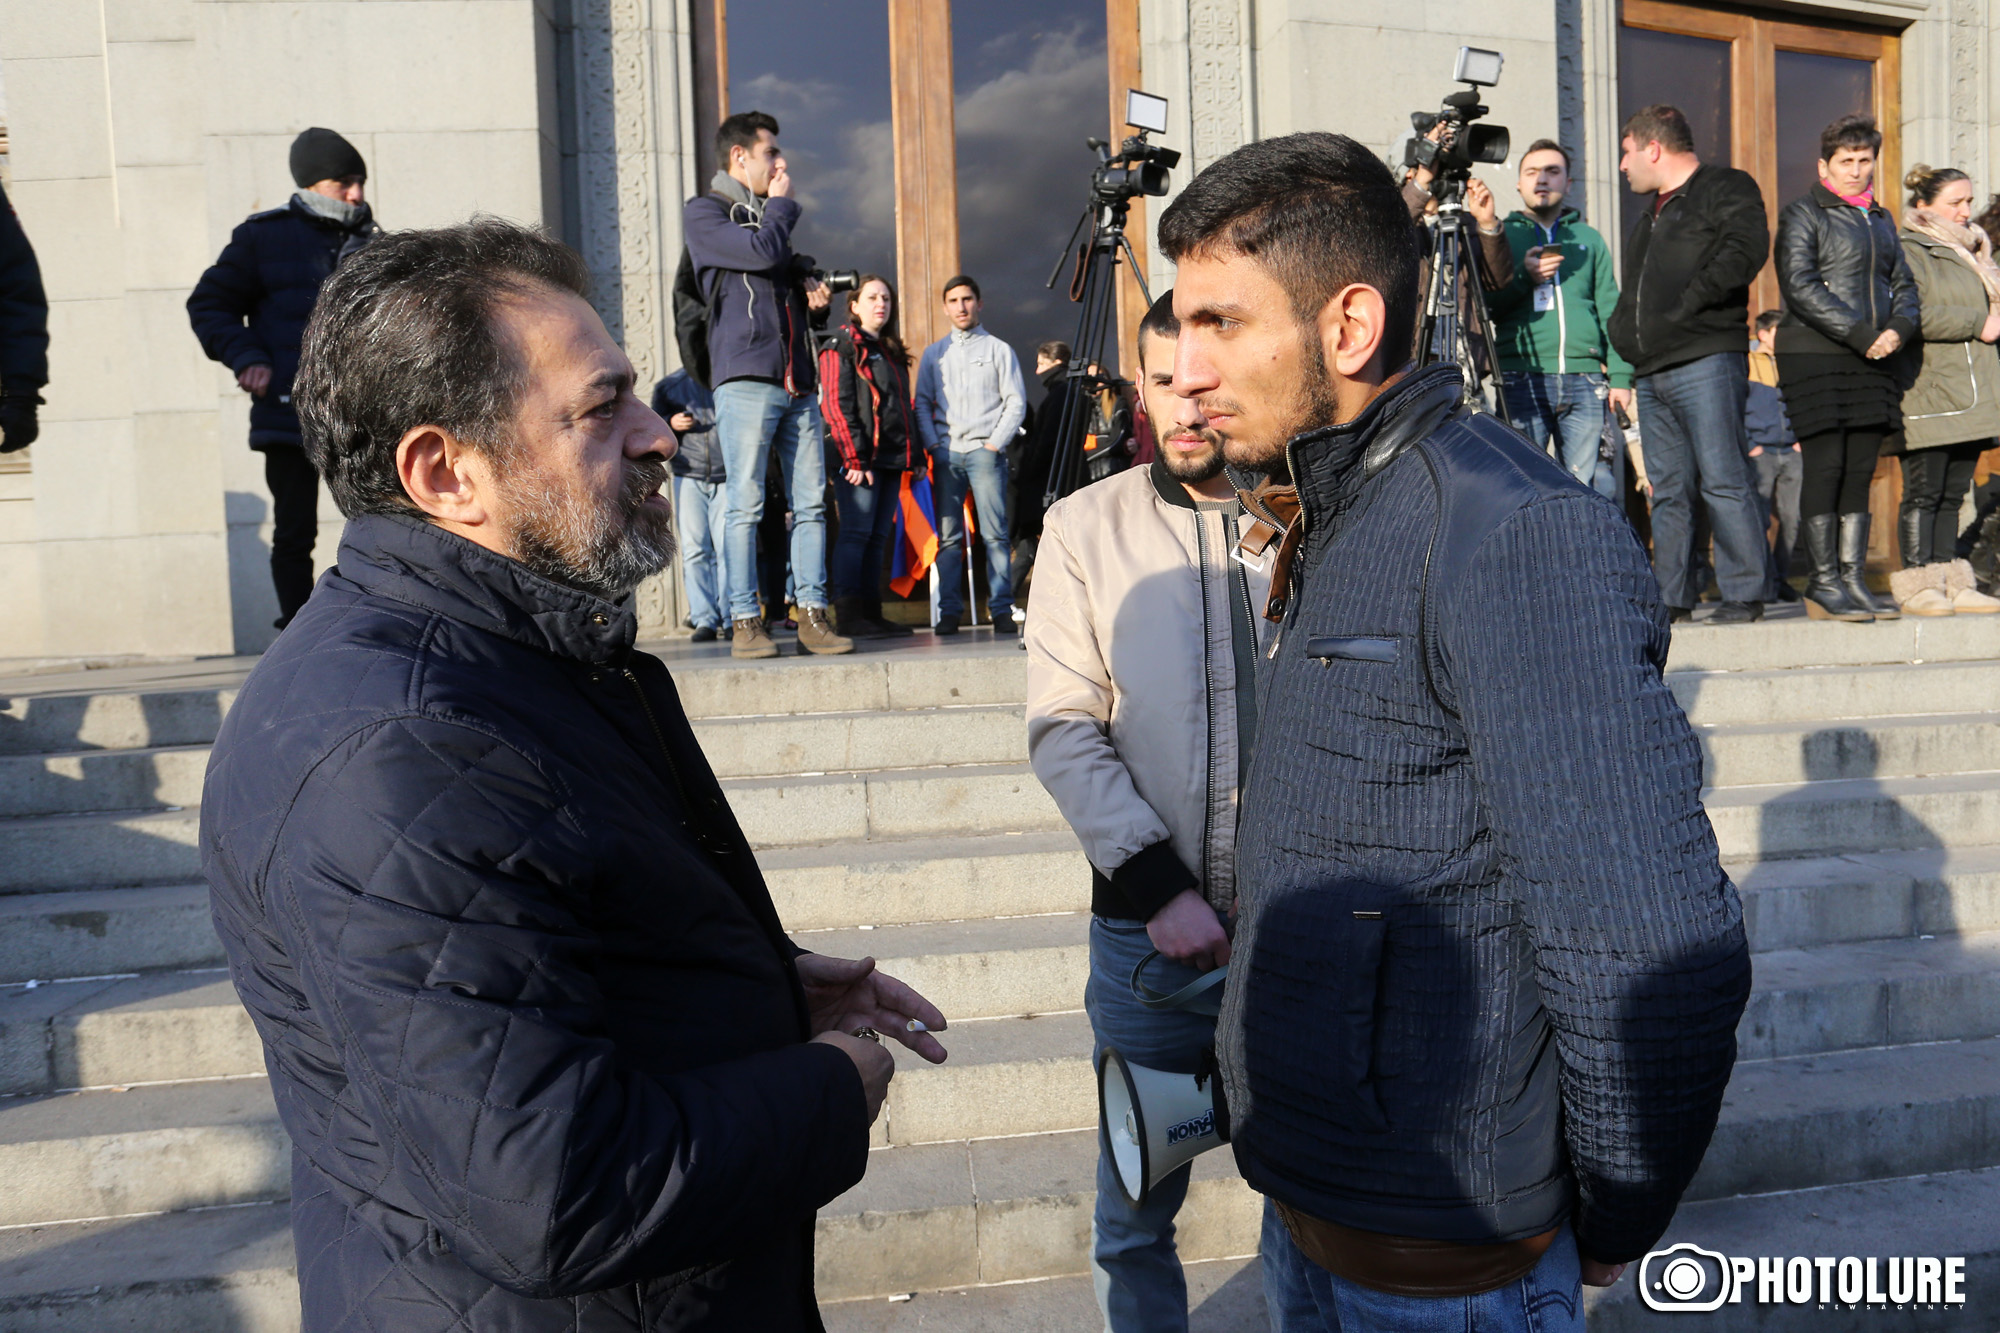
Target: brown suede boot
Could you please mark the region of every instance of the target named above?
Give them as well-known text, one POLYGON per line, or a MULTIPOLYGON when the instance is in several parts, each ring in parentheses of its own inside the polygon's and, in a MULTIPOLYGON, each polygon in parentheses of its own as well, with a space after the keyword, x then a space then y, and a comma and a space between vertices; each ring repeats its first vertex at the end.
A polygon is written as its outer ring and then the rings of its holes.
POLYGON ((795 607, 794 614, 800 646, 810 653, 824 655, 838 655, 853 652, 853 640, 836 633, 828 619, 826 609, 822 607, 795 607))
POLYGON ((733 623, 731 643, 731 654, 733 658, 748 659, 772 658, 778 655, 778 649, 765 627, 761 616, 737 618, 733 623))

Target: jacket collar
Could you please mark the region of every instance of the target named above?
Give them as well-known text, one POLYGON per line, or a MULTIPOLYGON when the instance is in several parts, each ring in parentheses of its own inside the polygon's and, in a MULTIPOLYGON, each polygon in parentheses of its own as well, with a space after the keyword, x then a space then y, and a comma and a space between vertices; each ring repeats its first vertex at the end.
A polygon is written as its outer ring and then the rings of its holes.
POLYGON ((597 665, 617 660, 630 651, 637 635, 631 596, 613 603, 536 574, 521 564, 413 515, 369 514, 348 521, 339 552, 339 574, 370 594, 389 598, 552 655, 597 665))
MULTIPOLYGON (((1821 208, 1830 210, 1855 206, 1825 186, 1823 182, 1815 180, 1809 191, 1809 195, 1821 208)), ((1866 211, 1871 214, 1885 213, 1879 199, 1872 199, 1866 211)))
POLYGON ((1377 396, 1355 420, 1298 435, 1287 445, 1286 454, 1299 497, 1305 541, 1315 547, 1322 544, 1333 525, 1353 505, 1365 483, 1412 446, 1424 440, 1463 400, 1463 380, 1455 364, 1444 362, 1409 373, 1377 396))
MULTIPOLYGON (((1156 457, 1148 466, 1149 476, 1158 498, 1166 504, 1190 510, 1198 508, 1196 502, 1181 482, 1173 476, 1162 459, 1156 457)), ((1225 465, 1224 475, 1238 493, 1253 486, 1257 479, 1231 466, 1225 465)))

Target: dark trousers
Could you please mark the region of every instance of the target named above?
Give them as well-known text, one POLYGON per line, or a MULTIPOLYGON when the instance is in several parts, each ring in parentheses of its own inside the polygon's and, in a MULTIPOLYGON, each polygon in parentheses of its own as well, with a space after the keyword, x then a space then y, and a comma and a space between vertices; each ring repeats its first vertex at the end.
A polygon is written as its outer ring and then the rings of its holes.
POLYGON ((902 471, 892 470, 875 471, 873 484, 851 485, 840 470, 833 470, 839 531, 833 546, 830 573, 832 593, 835 598, 858 598, 879 603, 886 555, 900 498, 902 471))
POLYGON ((313 552, 317 533, 319 476, 303 449, 273 445, 264 451, 266 481, 273 500, 273 531, 269 564, 280 609, 279 628, 284 627, 307 601, 313 588, 313 552))
POLYGON ((1744 416, 1748 385, 1746 353, 1718 353, 1638 379, 1637 390, 1642 449, 1653 490, 1651 514, 1654 566, 1664 603, 1673 608, 1692 609, 1700 595, 1690 578, 1690 559, 1695 543, 1695 508, 1704 505, 1713 529, 1718 584, 1724 600, 1740 602, 1764 601, 1767 595, 1768 560, 1760 502, 1751 476, 1744 416))
POLYGON ((1856 429, 1841 429, 1800 439, 1803 466, 1800 501, 1801 518, 1807 520, 1826 513, 1859 514, 1868 512, 1868 492, 1885 432, 1878 426, 1856 429))
POLYGON ((1917 553, 1921 564, 1953 559, 1958 532, 1957 518, 1965 495, 1970 487, 1979 456, 1993 441, 1979 441, 1913 450, 1902 456, 1904 488, 1901 513, 1925 515, 1922 543, 1917 553))

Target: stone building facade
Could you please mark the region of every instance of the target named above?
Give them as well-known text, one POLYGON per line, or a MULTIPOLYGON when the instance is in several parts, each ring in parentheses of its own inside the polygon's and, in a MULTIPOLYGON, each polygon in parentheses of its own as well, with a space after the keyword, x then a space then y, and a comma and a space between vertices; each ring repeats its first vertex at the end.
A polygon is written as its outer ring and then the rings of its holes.
MULTIPOLYGON (((51 374, 42 439, 27 455, 0 458, 0 660, 50 660, 252 652, 268 643, 275 607, 266 570, 269 504, 257 457, 245 447, 247 405, 226 371, 202 358, 181 308, 192 283, 241 219, 290 195, 284 148, 308 124, 339 128, 367 157, 377 215, 390 227, 433 225, 482 211, 544 224, 579 247, 597 278, 599 307, 647 380, 675 363, 668 292, 680 247, 678 202, 700 187, 723 0, 0 0, 0 67, 6 82, 12 200, 39 253, 51 303, 51 374)), ((1503 50, 1507 72, 1488 100, 1519 146, 1546 134, 1577 148, 1586 212, 1614 234, 1621 28, 1674 8, 1709 10, 1729 22, 1827 26, 1891 38, 1876 85, 1901 161, 1954 162, 1991 189, 1993 3, 1988 0, 1825 0, 1812 7, 1674 6, 1631 0, 1108 0, 1114 57, 1112 74, 1170 98, 1174 123, 1162 140, 1188 153, 1177 182, 1246 139, 1312 128, 1337 129, 1388 149, 1414 109, 1436 106, 1461 43, 1503 50)), ((646 628, 663 633, 679 616, 669 575, 642 592, 646 628)), ((340 517, 324 507, 318 559, 332 562, 340 517)), ((877 0, 937 17, 950 0, 877 0)), ((1747 59, 1767 37, 1744 38, 1736 56, 1741 103, 1747 59)), ((1489 178, 1511 200, 1509 167, 1489 178)), ((1154 281, 1171 280, 1157 255, 1148 258, 1154 281)))

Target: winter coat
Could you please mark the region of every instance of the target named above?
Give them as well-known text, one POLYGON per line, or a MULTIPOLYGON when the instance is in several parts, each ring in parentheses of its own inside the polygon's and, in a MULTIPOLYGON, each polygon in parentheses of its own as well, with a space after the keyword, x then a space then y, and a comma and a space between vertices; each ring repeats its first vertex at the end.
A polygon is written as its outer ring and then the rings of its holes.
POLYGON ((1034 771, 1081 842, 1094 871, 1093 911, 1112 918, 1145 920, 1185 889, 1199 886, 1212 904, 1227 910, 1235 894, 1239 754, 1231 601, 1242 603, 1255 627, 1272 628, 1261 617, 1269 578, 1230 558, 1223 512, 1196 509, 1183 486, 1157 464, 1132 468, 1069 495, 1048 510, 1035 566, 1034 612, 1027 622, 1029 752, 1034 771))
POLYGON ((1598 231, 1582 223, 1576 209, 1563 210, 1554 228, 1544 228, 1532 214, 1516 210, 1503 224, 1511 256, 1512 280, 1489 296, 1489 309, 1495 324, 1498 366, 1503 373, 1563 374, 1607 372, 1611 387, 1630 388, 1634 379, 1632 367, 1611 345, 1604 326, 1617 304, 1618 290, 1608 247, 1598 231), (1553 282, 1545 285, 1525 270, 1524 258, 1529 248, 1560 243, 1563 262, 1553 282), (1536 292, 1544 285, 1551 287, 1553 300, 1547 309, 1537 309, 1536 292))
POLYGON ((1043 501, 1058 442, 1061 421, 1070 392, 1066 365, 1059 365, 1042 375, 1045 395, 1029 416, 1026 429, 1009 448, 1009 478, 1013 492, 1009 508, 1012 541, 1037 539, 1043 531, 1045 509, 1043 501))
POLYGON ((1778 354, 1863 354, 1883 331, 1893 329, 1905 345, 1916 337, 1919 318, 1918 293, 1890 215, 1876 203, 1864 211, 1844 202, 1822 184, 1815 183, 1807 195, 1788 203, 1779 215, 1774 258, 1785 312, 1777 333, 1778 354))
POLYGON ((677 449, 669 464, 673 475, 718 485, 726 481, 726 466, 716 427, 717 415, 712 394, 684 368, 674 371, 656 385, 651 404, 653 411, 664 420, 684 411, 694 419, 694 429, 677 436, 677 449))
POLYGON ((273 369, 268 390, 250 401, 250 448, 302 447, 301 429, 291 398, 303 333, 315 305, 319 287, 339 263, 373 239, 380 230, 367 211, 351 229, 314 211, 295 197, 286 206, 254 214, 236 228, 216 263, 204 272, 186 302, 191 324, 206 354, 236 373, 261 363, 273 369))
POLYGON ((822 415, 842 469, 892 471, 919 470, 925 465, 925 452, 915 424, 906 367, 886 353, 878 340, 847 323, 819 354, 822 415))
POLYGON ((814 320, 806 302, 803 284, 811 271, 811 260, 793 253, 789 237, 802 212, 800 204, 787 196, 767 200, 760 215, 749 206, 712 192, 689 200, 684 210, 684 239, 695 266, 696 281, 705 294, 720 290, 709 329, 710 385, 718 387, 732 379, 751 378, 781 384, 796 397, 812 395, 817 388, 812 332, 814 320))
POLYGON ((1973 269, 1948 246, 1918 231, 1901 232, 1903 251, 1920 297, 1920 339, 1897 354, 1911 383, 1902 400, 1904 447, 1909 450, 1990 439, 2000 435, 2000 350, 1977 339, 1990 310, 1986 289, 1973 269))
POLYGON ((35 253, 4 191, 0 191, 0 390, 32 394, 48 383, 48 304, 35 253))
POLYGON ((1787 416, 1774 359, 1771 354, 1753 348, 1748 355, 1748 379, 1745 413, 1747 447, 1784 448, 1796 442, 1797 436, 1787 416))
POLYGON ((1737 169, 1704 164, 1657 209, 1645 209, 1625 242, 1620 297, 1607 328, 1613 346, 1641 377, 1717 353, 1741 353, 1748 323, 1749 288, 1770 253, 1769 227, 1756 179, 1737 169))
POLYGON ((1258 749, 1245 794, 1237 868, 1242 907, 1218 1034, 1236 1159, 1251 1187, 1313 1217, 1388 1235, 1482 1244, 1536 1236, 1568 1219, 1584 1256, 1611 1263, 1638 1259, 1664 1232, 1715 1128, 1751 977, 1740 906, 1701 802, 1702 748, 1661 675, 1670 635, 1655 576, 1621 511, 1490 416, 1464 412, 1458 368, 1444 363, 1400 379, 1352 422, 1301 435, 1286 447, 1301 506, 1280 637, 1260 670, 1258 749))
POLYGON ((634 644, 632 604, 602 602, 412 516, 366 515, 349 520, 336 568, 248 678, 215 743, 201 806, 201 857, 233 981, 257 1028, 293 1157, 292 1207, 305 1333, 365 1328, 431 1333, 474 1328, 556 1333, 820 1329, 812 1288, 813 1213, 863 1176, 869 1139, 862 1085, 845 1054, 807 1041, 808 1016, 794 958, 752 854, 693 736, 668 671, 634 644))

